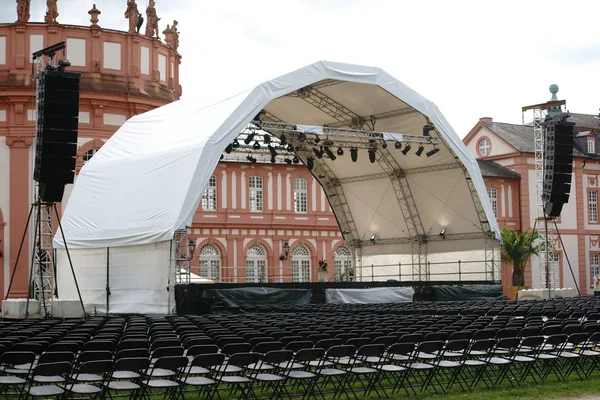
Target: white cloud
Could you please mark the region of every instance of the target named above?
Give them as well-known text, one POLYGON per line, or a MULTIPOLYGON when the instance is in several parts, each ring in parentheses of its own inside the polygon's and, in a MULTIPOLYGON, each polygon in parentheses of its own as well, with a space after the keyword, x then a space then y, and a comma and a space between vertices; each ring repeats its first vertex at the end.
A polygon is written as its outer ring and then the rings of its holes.
MULTIPOLYGON (((425 0, 417 2, 390 0, 258 0, 251 2, 244 0, 204 1, 189 0, 156 0, 161 31, 176 18, 179 22, 182 60, 181 77, 184 95, 216 100, 251 87, 255 84, 321 59, 378 66, 436 103, 460 136, 464 136, 481 116, 490 116, 499 121, 520 123, 522 106, 549 100, 548 85, 556 82, 560 87, 559 98, 566 98, 570 111, 596 113, 600 105, 596 100, 599 87, 596 75, 600 61, 596 51, 600 46, 596 20, 600 12, 600 3, 574 0, 567 5, 558 1, 443 1, 425 0)), ((89 25, 88 11, 94 2, 101 11, 100 26, 124 30, 128 22, 123 18, 126 0, 59 0, 60 23, 89 25)), ((46 0, 32 0, 32 21, 42 21, 46 0)), ((15 9, 15 0, 0 0, 2 10, 15 9)), ((0 22, 13 22, 16 14, 2 12, 0 22)), ((148 0, 138 0, 140 9, 145 10, 148 0)))

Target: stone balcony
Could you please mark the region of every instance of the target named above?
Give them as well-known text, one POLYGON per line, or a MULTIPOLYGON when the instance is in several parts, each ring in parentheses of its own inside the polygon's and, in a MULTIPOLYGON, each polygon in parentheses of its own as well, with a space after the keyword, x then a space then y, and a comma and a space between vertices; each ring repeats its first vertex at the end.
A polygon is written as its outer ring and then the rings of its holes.
POLYGON ((31 61, 31 54, 38 50, 64 41, 67 46, 64 52, 58 52, 57 57, 61 59, 68 59, 72 65, 68 70, 81 73, 81 91, 97 92, 149 97, 159 101, 170 102, 178 99, 183 92, 179 81, 179 66, 182 58, 174 49, 157 39, 138 34, 106 29, 96 26, 52 25, 44 23, 35 23, 19 24, 0 24, 0 88, 6 90, 33 89, 33 76, 34 66, 31 61))

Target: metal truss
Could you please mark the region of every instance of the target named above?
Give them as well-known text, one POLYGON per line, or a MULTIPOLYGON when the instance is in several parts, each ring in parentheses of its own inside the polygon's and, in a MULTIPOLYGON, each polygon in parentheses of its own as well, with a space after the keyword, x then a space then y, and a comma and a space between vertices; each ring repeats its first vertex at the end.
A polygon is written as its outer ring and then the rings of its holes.
MULTIPOLYGON (((446 234, 443 238, 438 235, 423 237, 422 243, 426 243, 442 241, 465 240, 479 240, 486 239, 494 236, 489 233, 479 232, 472 232, 468 233, 446 234)), ((360 241, 360 246, 384 245, 407 244, 411 244, 419 241, 413 238, 407 237, 397 238, 378 239, 374 242, 367 240, 360 241)))
MULTIPOLYGON (((454 163, 446 164, 424 167, 420 167, 402 170, 404 174, 407 175, 432 172, 444 170, 455 169, 461 168, 458 164, 454 163)), ((381 179, 387 179, 391 176, 387 173, 377 173, 379 174, 374 174, 342 178, 338 180, 343 184, 348 183, 353 183, 365 181, 369 181, 381 179)), ((391 173, 395 174, 398 172, 394 171, 391 173)))
MULTIPOLYGON (((417 243, 415 249, 417 263, 413 262, 413 273, 421 280, 427 280, 426 261, 426 251, 423 251, 424 229, 405 173, 391 153, 388 148, 377 147, 376 150, 379 156, 376 160, 385 173, 390 177, 403 217, 407 226, 409 236, 417 243)), ((350 129, 325 128, 328 136, 335 134, 353 136, 366 145, 373 145, 369 140, 384 137, 384 132, 368 131, 363 130, 368 126, 366 119, 341 104, 313 87, 308 86, 297 91, 293 94, 345 125, 350 121, 350 129)), ((428 143, 439 142, 438 138, 408 135, 401 136, 412 137, 416 140, 424 140, 428 143)))
POLYGON ((51 315, 52 311, 52 304, 55 291, 54 267, 55 263, 55 256, 52 244, 53 233, 52 220, 52 203, 42 203, 38 201, 35 204, 34 215, 34 225, 38 230, 34 235, 35 244, 34 247, 34 268, 32 272, 32 286, 34 298, 40 302, 40 304, 45 305, 44 311, 45 315, 51 315))
MULTIPOLYGON (((411 107, 407 107, 402 109, 386 112, 375 114, 373 116, 377 121, 383 120, 400 116, 415 114, 419 114, 420 112, 411 107)), ((352 126, 353 120, 346 120, 348 121, 333 123, 327 126, 333 127, 352 126)), ((371 116, 361 117, 363 121, 370 120, 371 116)))
POLYGON ((186 284, 190 283, 191 274, 190 267, 190 259, 188 243, 188 234, 187 229, 180 229, 175 232, 173 243, 174 248, 173 253, 175 256, 175 284, 186 284))
POLYGON ((499 261, 500 259, 500 249, 499 242, 495 239, 494 235, 491 231, 489 234, 485 235, 485 246, 484 250, 485 266, 485 280, 493 282, 500 281, 501 277, 501 265, 499 261))

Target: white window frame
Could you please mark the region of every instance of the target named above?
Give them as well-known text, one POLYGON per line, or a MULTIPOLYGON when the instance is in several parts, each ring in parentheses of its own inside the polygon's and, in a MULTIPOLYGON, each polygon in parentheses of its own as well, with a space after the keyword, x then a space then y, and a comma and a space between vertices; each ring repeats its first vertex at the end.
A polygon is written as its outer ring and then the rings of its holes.
POLYGON ((83 154, 82 158, 83 160, 83 165, 84 165, 97 153, 98 149, 94 148, 88 150, 83 154))
POLYGON ((294 209, 296 213, 308 213, 307 200, 307 192, 308 184, 306 179, 302 178, 295 178, 294 181, 294 209))
POLYGON ((254 244, 247 249, 246 258, 246 283, 259 283, 264 280, 267 274, 267 255, 266 251, 264 247, 258 244, 254 244))
POLYGON ((595 154, 596 153, 595 148, 595 140, 593 139, 588 139, 587 142, 587 153, 591 154, 595 154))
POLYGON ((598 206, 597 202, 598 192, 595 190, 591 190, 589 191, 588 192, 588 219, 589 223, 598 223, 598 206))
POLYGON ((251 212, 263 212, 263 178, 259 176, 249 176, 249 208, 251 212))
POLYGON ((478 144, 478 149, 479 153, 483 156, 488 156, 491 152, 491 142, 489 138, 485 137, 481 138, 478 144))
POLYGON ((310 250, 306 245, 300 244, 296 245, 292 251, 292 259, 291 263, 292 269, 292 282, 311 282, 311 255, 310 250))
POLYGON ((355 274, 352 254, 350 249, 346 246, 341 246, 336 249, 334 256, 334 278, 336 282, 345 281, 355 281, 355 274))
POLYGON ((590 287, 595 289, 596 285, 596 280, 600 278, 600 253, 590 253, 590 287))
POLYGON ((204 190, 202 197, 202 209, 205 211, 217 211, 217 189, 216 178, 213 174, 209 180, 204 190))
POLYGON ((219 250, 217 246, 213 244, 209 243, 200 248, 199 253, 199 272, 200 276, 219 281, 221 268, 221 255, 219 250))
POLYGON ((498 208, 497 189, 495 188, 487 188, 488 197, 489 197, 492 207, 494 214, 497 219, 498 216, 498 208))

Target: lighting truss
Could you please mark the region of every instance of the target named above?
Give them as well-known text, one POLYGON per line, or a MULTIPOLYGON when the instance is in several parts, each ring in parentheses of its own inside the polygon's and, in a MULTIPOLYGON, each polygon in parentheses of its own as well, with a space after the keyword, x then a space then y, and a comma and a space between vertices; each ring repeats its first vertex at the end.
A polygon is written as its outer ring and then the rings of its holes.
MULTIPOLYGON (((487 239, 490 237, 490 233, 478 232, 466 233, 452 234, 446 233, 443 238, 438 234, 419 238, 422 244, 441 241, 464 240, 472 240, 487 239)), ((411 244, 417 239, 409 237, 404 237, 402 238, 390 238, 382 239, 378 238, 375 243, 374 243, 369 240, 361 240, 359 244, 362 246, 385 245, 407 244, 411 244)))

